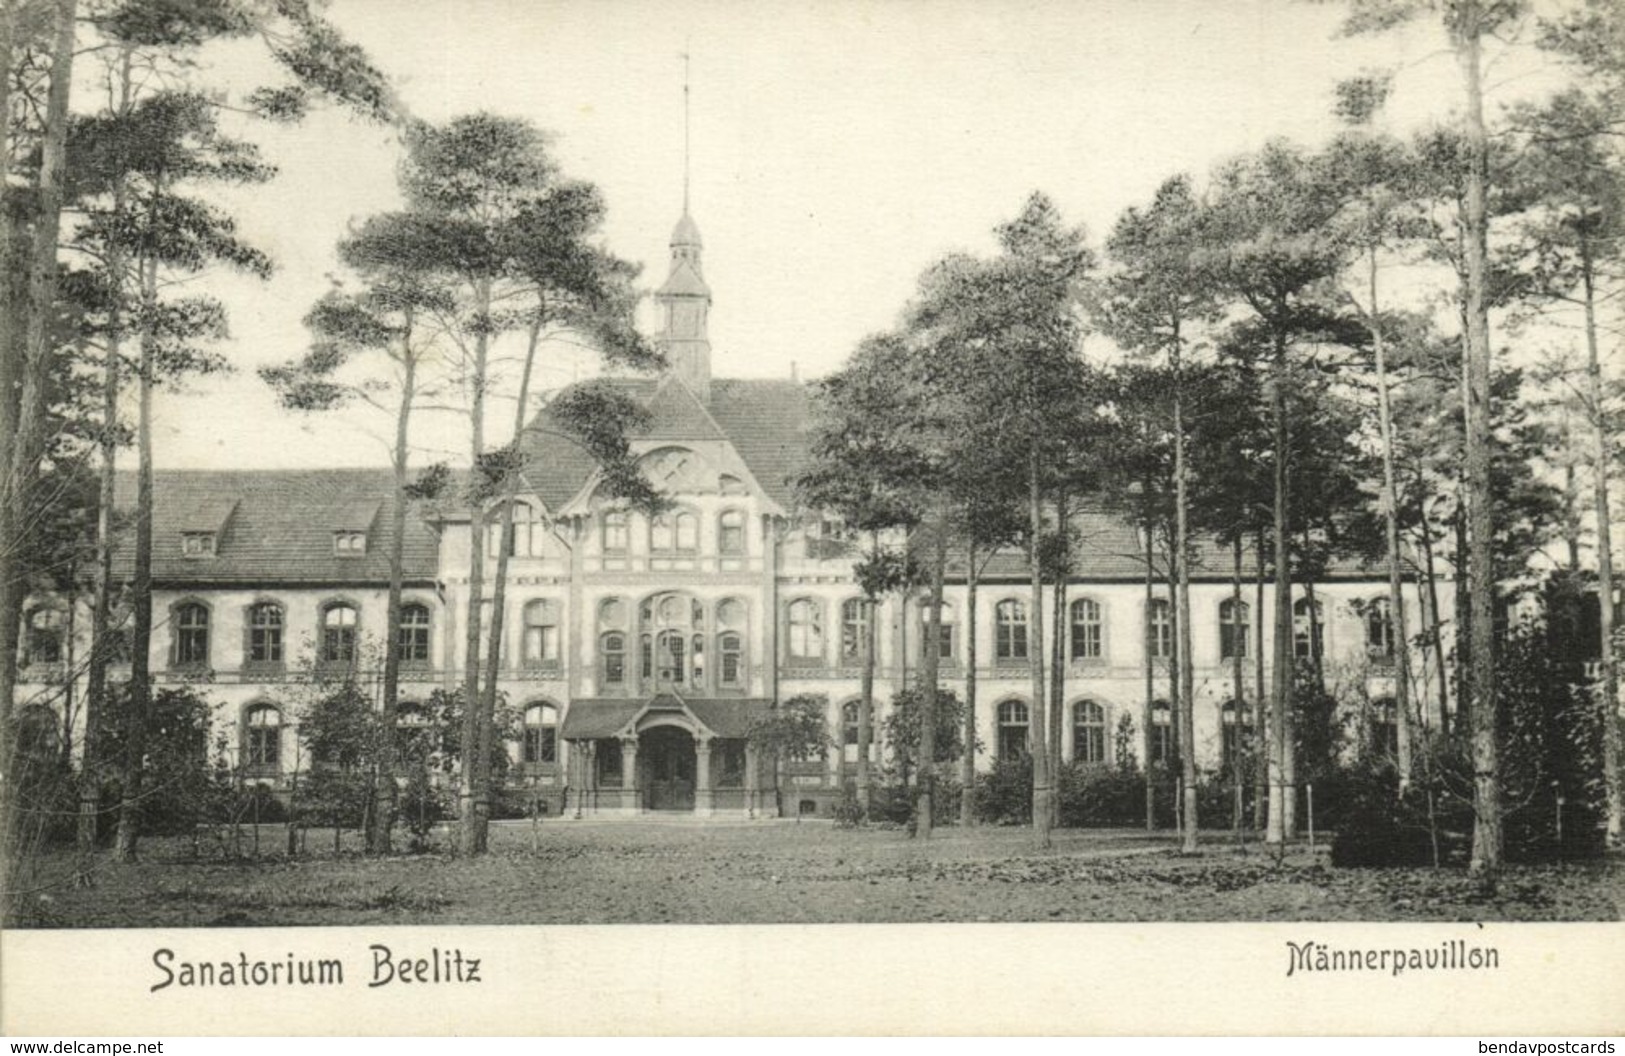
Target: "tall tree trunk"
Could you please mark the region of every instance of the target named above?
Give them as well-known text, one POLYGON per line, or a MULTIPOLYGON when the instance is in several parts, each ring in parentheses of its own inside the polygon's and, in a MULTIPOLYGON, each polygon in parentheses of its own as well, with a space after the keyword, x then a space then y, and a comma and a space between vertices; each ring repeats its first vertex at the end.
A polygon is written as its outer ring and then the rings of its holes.
POLYGON ((1191 616, 1189 589, 1188 490, 1185 442, 1184 409, 1180 339, 1176 328, 1171 352, 1175 378, 1173 405, 1175 512, 1173 549, 1175 582, 1174 607, 1178 635, 1175 649, 1179 665, 1181 707, 1179 713, 1182 747, 1183 822, 1181 853, 1193 854, 1198 851, 1198 826, 1194 721, 1194 666, 1192 653, 1191 616))
MULTIPOLYGON (((35 516, 33 486, 43 445, 50 358, 51 323, 56 305, 58 236, 64 199, 65 162, 78 0, 56 0, 51 51, 51 68, 32 237, 20 363, 13 342, 6 339, 0 355, 7 363, 3 404, 16 392, 15 420, 0 422, 0 516, 4 531, 0 531, 0 723, 11 719, 17 676, 17 644, 28 581, 20 546, 35 516)), ((7 24, 13 28, 17 12, 7 12, 7 24)))
MULTIPOLYGON (((1148 646, 1143 650, 1145 693, 1143 715, 1143 734, 1142 739, 1145 782, 1144 796, 1146 831, 1155 831, 1154 737, 1155 687, 1155 663, 1149 644, 1152 640, 1153 630, 1152 613, 1155 599, 1154 582, 1154 528, 1149 516, 1144 523, 1145 541, 1145 600, 1142 623, 1142 639, 1148 646)), ((1147 485, 1145 491, 1149 497, 1150 489, 1147 485)))
MULTIPOLYGON (((156 364, 157 338, 148 323, 141 330, 138 387, 138 465, 135 549, 131 596, 133 627, 131 650, 131 675, 127 694, 125 724, 125 757, 123 761, 116 853, 121 861, 135 861, 140 830, 140 804, 144 767, 145 737, 151 697, 150 655, 152 650, 153 462, 152 394, 156 364)), ((145 318, 151 319, 157 300, 157 262, 143 258, 139 265, 145 318)))
MULTIPOLYGON (((520 480, 519 466, 514 465, 504 477, 500 539, 493 582, 491 625, 487 649, 486 669, 480 705, 482 720, 481 756, 487 769, 496 750, 494 735, 494 720, 501 669, 506 590, 510 556, 514 546, 514 505, 520 480)), ((516 451, 523 434, 535 359, 542 330, 542 323, 538 321, 531 326, 516 404, 512 436, 516 451)), ((487 797, 491 794, 490 779, 487 774, 487 797)))
POLYGON ((1030 602, 1028 654, 1033 703, 1033 712, 1029 726, 1029 739, 1033 776, 1032 824, 1037 845, 1046 848, 1050 846, 1053 788, 1047 746, 1047 716, 1043 650, 1043 600, 1040 543, 1043 529, 1038 448, 1033 442, 1028 455, 1028 493, 1030 602))
POLYGON ((1370 305, 1370 332, 1372 336, 1376 374, 1383 479, 1381 501, 1385 519, 1391 627, 1393 636, 1399 784, 1401 795, 1408 787, 1411 780, 1413 727, 1408 625, 1402 587, 1401 551, 1391 403, 1387 369, 1385 335, 1380 320, 1378 300, 1378 268, 1376 251, 1373 246, 1368 253, 1368 278, 1370 305))
POLYGON ((1467 351, 1465 369, 1468 396, 1464 459, 1468 478, 1470 604, 1472 613, 1471 718, 1475 818, 1470 871, 1480 874, 1496 871, 1503 857, 1493 644, 1494 581, 1492 556, 1490 385, 1491 367, 1487 289, 1487 221, 1488 143, 1484 120, 1480 54, 1484 12, 1479 0, 1463 0, 1454 16, 1457 20, 1456 50, 1465 81, 1467 162, 1465 205, 1467 351))
POLYGON ((870 746, 873 740, 873 711, 876 658, 876 623, 879 611, 876 597, 866 594, 860 603, 864 618, 860 643, 862 671, 858 713, 857 748, 858 756, 855 765, 856 798, 863 816, 867 818, 871 803, 871 777, 869 761, 870 746))
POLYGON ((489 814, 489 794, 486 778, 490 760, 482 757, 481 747, 486 741, 486 719, 481 705, 480 678, 485 566, 485 521, 483 491, 477 478, 484 453, 484 422, 489 340, 487 330, 490 306, 490 280, 479 280, 475 285, 475 315, 481 327, 475 338, 475 360, 472 380, 470 445, 472 472, 467 506, 470 529, 469 569, 465 637, 464 706, 462 808, 459 851, 467 856, 486 852, 489 814))
POLYGON ((1238 532, 1232 540, 1231 626, 1232 656, 1232 699, 1234 704, 1235 736, 1236 749, 1231 761, 1231 775, 1235 788, 1236 806, 1235 827, 1239 835, 1243 824, 1243 806, 1245 775, 1242 759, 1253 750, 1252 735, 1247 726, 1247 708, 1245 696, 1245 653, 1238 647, 1246 634, 1246 622, 1242 615, 1242 590, 1243 558, 1241 537, 1238 532))
POLYGON ((1614 578, 1609 480, 1610 468, 1608 427, 1597 337, 1593 260, 1590 239, 1583 234, 1580 242, 1586 331, 1588 397, 1594 417, 1594 500, 1597 529, 1597 549, 1602 669, 1600 683, 1604 752, 1604 771, 1607 796, 1606 834, 1610 845, 1619 845, 1625 825, 1625 789, 1621 783, 1621 734, 1619 714, 1619 680, 1614 631, 1614 578))
POLYGON ((415 317, 409 308, 405 313, 401 344, 402 386, 397 410, 392 458, 393 490, 386 631, 382 692, 383 722, 371 829, 367 833, 368 851, 377 854, 389 854, 395 809, 397 768, 396 752, 401 658, 400 635, 404 585, 404 540, 407 518, 407 494, 410 452, 409 443, 410 422, 415 399, 416 353, 412 346, 415 317))
MULTIPOLYGON (((1049 732, 1050 770, 1058 789, 1051 800, 1052 808, 1051 827, 1059 827, 1059 784, 1061 779, 1063 759, 1063 726, 1066 708, 1066 661, 1063 636, 1066 609, 1067 545, 1066 536, 1062 534, 1058 546, 1055 580, 1052 586, 1052 615, 1050 673, 1050 697, 1051 703, 1049 732)), ((1057 532, 1065 533, 1068 516, 1067 498, 1064 493, 1057 497, 1057 532)), ((1079 758, 1075 744, 1073 759, 1079 758)))
POLYGON ((980 572, 976 547, 973 542, 968 548, 967 572, 966 636, 965 641, 966 665, 964 733, 964 752, 961 763, 961 794, 960 813, 961 825, 968 828, 975 824, 975 799, 977 720, 977 593, 980 572))
POLYGON ((1424 614, 1424 622, 1432 628, 1427 639, 1432 648, 1439 695, 1439 733, 1442 738, 1449 738, 1451 731, 1450 706, 1450 678, 1446 660, 1443 624, 1440 609, 1434 547, 1434 538, 1424 504, 1418 501, 1419 524, 1423 539, 1422 552, 1424 564, 1423 603, 1427 610, 1424 614))
POLYGON ((1473 696, 1470 684, 1472 650, 1471 629, 1473 625, 1473 613, 1470 601, 1470 586, 1467 526, 1464 503, 1465 498, 1458 483, 1458 505, 1452 524, 1454 535, 1454 571, 1455 663, 1454 667, 1455 695, 1458 705, 1457 730, 1465 735, 1471 727, 1473 696))
POLYGON ((941 618, 947 558, 947 528, 945 515, 939 510, 933 530, 930 599, 921 677, 920 727, 916 809, 915 813, 916 837, 929 840, 932 832, 935 768, 937 705, 940 677, 941 618))
POLYGON ((1271 708, 1266 678, 1265 639, 1266 582, 1265 571, 1265 532, 1260 528, 1255 534, 1254 610, 1253 615, 1254 640, 1252 650, 1254 660, 1256 704, 1255 735, 1258 739, 1259 750, 1256 755, 1254 770, 1255 825, 1261 832, 1265 828, 1269 811, 1271 742, 1269 737, 1271 708))
POLYGON ((1291 556, 1288 515, 1289 508, 1288 437, 1284 388, 1286 351, 1284 338, 1277 334, 1270 390, 1273 451, 1273 510, 1275 645, 1272 693, 1272 732, 1271 774, 1266 842, 1279 845, 1293 834, 1295 811, 1295 789, 1291 785, 1293 742, 1292 716, 1294 656, 1291 593, 1291 556))

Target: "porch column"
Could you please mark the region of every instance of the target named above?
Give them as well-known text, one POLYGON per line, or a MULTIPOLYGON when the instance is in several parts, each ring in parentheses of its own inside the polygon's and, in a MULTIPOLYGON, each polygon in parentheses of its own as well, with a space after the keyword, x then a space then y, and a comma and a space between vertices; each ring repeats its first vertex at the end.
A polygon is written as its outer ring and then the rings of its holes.
POLYGON ((710 762, 712 737, 697 732, 694 737, 696 754, 695 811, 697 815, 709 815, 713 813, 714 803, 712 788, 710 762))
POLYGON ((635 812, 641 810, 642 806, 637 789, 637 737, 622 738, 622 787, 629 795, 623 797, 623 806, 629 807, 635 812))
POLYGON ((757 752, 754 744, 747 739, 745 749, 745 792, 747 815, 754 819, 759 805, 759 781, 757 752))

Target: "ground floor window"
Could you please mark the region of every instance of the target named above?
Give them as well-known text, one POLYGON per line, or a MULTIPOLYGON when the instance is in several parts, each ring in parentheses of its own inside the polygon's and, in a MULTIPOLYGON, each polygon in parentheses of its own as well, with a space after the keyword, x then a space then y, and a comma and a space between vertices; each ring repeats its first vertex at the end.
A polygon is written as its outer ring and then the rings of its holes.
POLYGON ((1106 758, 1106 722, 1104 708, 1095 700, 1078 701, 1074 706, 1074 761, 1084 763, 1103 763, 1106 758))
POLYGON ((1173 759, 1173 739, 1172 710, 1168 701, 1158 700, 1153 703, 1152 714, 1152 761, 1156 763, 1169 764, 1173 759))
POLYGON ((1029 709, 1024 702, 1017 700, 1007 700, 1000 704, 997 711, 997 751, 999 760, 1015 760, 1028 754, 1029 709))
POLYGON ((1398 756, 1398 726, 1396 702, 1391 698, 1382 698, 1373 702, 1372 708, 1370 732, 1370 743, 1372 752, 1377 755, 1398 756))
POLYGON ((601 739, 595 742, 595 747, 598 785, 603 786, 618 786, 622 784, 622 747, 620 741, 613 739, 601 739))

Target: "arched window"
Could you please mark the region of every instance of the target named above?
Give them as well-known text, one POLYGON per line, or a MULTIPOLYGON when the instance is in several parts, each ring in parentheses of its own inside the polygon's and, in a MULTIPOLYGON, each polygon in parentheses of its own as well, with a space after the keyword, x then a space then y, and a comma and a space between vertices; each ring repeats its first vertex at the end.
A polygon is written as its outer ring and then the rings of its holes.
POLYGON ((1243 700, 1239 707, 1235 699, 1227 699, 1221 704, 1222 760, 1225 767, 1233 769, 1238 765, 1253 724, 1253 712, 1243 700))
POLYGON ((276 770, 280 767, 281 749, 282 715, 277 707, 268 703, 259 703, 249 707, 245 713, 244 720, 246 730, 245 763, 251 770, 276 770))
POLYGON ((821 604, 812 599, 803 598, 791 602, 788 606, 786 615, 788 656, 791 662, 803 665, 814 665, 822 663, 824 658, 824 639, 821 604))
POLYGON ((62 609, 52 606, 43 606, 30 611, 27 622, 26 664, 55 664, 63 660, 65 615, 62 609))
POLYGON ((620 687, 626 683, 627 618, 628 612, 626 601, 614 597, 601 600, 597 608, 598 650, 601 678, 605 685, 620 687))
POLYGON ((331 664, 353 664, 357 656, 358 613, 354 607, 346 603, 335 603, 325 608, 322 615, 322 630, 321 661, 331 664))
POLYGON ((1370 600, 1365 607, 1366 649, 1368 657, 1373 661, 1384 662, 1391 661, 1395 654, 1395 632, 1390 599, 1386 597, 1379 597, 1370 600))
POLYGON ((1106 725, 1105 710, 1097 701, 1083 700, 1073 704, 1074 742, 1074 761, 1084 763, 1103 763, 1106 759, 1106 725))
POLYGON ((19 755, 36 764, 44 764, 55 758, 59 751, 62 742, 57 713, 48 706, 35 703, 21 708, 16 719, 15 734, 15 749, 19 755))
POLYGON ((1019 700, 1006 700, 998 705, 996 714, 997 726, 997 751, 999 760, 1016 760, 1028 754, 1029 739, 1029 710, 1026 704, 1019 700))
POLYGON ((1398 754, 1398 719, 1396 702, 1393 698, 1383 697, 1372 702, 1370 736, 1370 744, 1372 752, 1378 755, 1393 757, 1398 754))
POLYGON ((1246 602, 1230 598, 1219 603, 1220 639, 1220 653, 1222 659, 1244 659, 1248 657, 1250 608, 1246 602))
POLYGON ((842 744, 856 746, 859 742, 859 701, 849 701, 842 705, 841 713, 842 735, 842 744))
POLYGON ((626 640, 623 632, 616 631, 603 633, 600 637, 600 651, 604 683, 611 685, 623 685, 625 680, 625 662, 626 640))
POLYGON ((1028 626, 1025 605, 1015 598, 998 602, 995 608, 995 658, 1000 661, 1014 661, 1028 659, 1028 626))
POLYGON ((851 598, 842 602, 841 611, 841 664, 849 666, 856 665, 862 662, 863 649, 867 637, 868 617, 868 608, 863 598, 851 598))
POLYGON ((605 554, 624 555, 629 547, 629 521, 628 512, 621 510, 608 510, 602 514, 602 549, 605 554))
POLYGON ((1152 713, 1152 761, 1156 763, 1169 764, 1173 761, 1173 731, 1171 706, 1168 701, 1159 699, 1153 702, 1152 713))
POLYGON ((1325 628, 1323 607, 1318 600, 1314 602, 1312 616, 1310 602, 1307 597, 1297 598, 1293 605, 1294 654, 1297 659, 1317 660, 1324 655, 1324 636, 1325 628))
POLYGON ((535 704, 527 708, 524 714, 522 749, 522 762, 528 765, 551 764, 557 762, 557 709, 549 704, 535 704))
POLYGON ((694 553, 698 548, 698 519, 691 512, 680 511, 658 514, 650 521, 650 549, 652 554, 694 553))
POLYGON ((746 671, 745 667, 744 634, 746 627, 746 608, 741 600, 729 598, 720 602, 716 609, 716 619, 719 632, 717 642, 719 684, 728 687, 736 687, 744 684, 746 671))
POLYGON ((428 606, 417 603, 409 603, 401 607, 398 640, 398 651, 400 662, 421 667, 430 664, 431 614, 428 606))
POLYGON ((249 639, 248 658, 251 664, 281 665, 284 659, 284 612, 281 605, 269 601, 257 603, 251 606, 248 613, 249 639))
POLYGON ((1102 609, 1100 603, 1092 598, 1079 598, 1070 605, 1070 635, 1071 655, 1074 660, 1098 660, 1104 658, 1102 609))
POLYGON ((526 603, 523 609, 522 660, 526 668, 545 668, 556 667, 559 662, 559 637, 558 620, 555 605, 546 599, 535 599, 526 603))
POLYGON ((1150 603, 1150 621, 1148 647, 1149 656, 1154 659, 1170 659, 1174 652, 1172 614, 1172 608, 1168 598, 1155 598, 1150 603))
POLYGON ((745 515, 743 511, 732 509, 721 512, 719 518, 718 551, 725 556, 743 556, 746 552, 745 515))
POLYGON ((190 602, 178 606, 174 613, 174 653, 176 666, 189 667, 203 667, 209 664, 210 613, 202 603, 190 602))
POLYGON ((664 630, 655 637, 656 680, 663 685, 679 684, 683 682, 686 671, 687 636, 682 630, 664 630))
MULTIPOLYGON (((944 662, 952 662, 955 658, 954 646, 955 642, 954 628, 955 624, 955 614, 952 605, 944 603, 941 608, 938 643, 938 657, 944 662)), ((928 605, 921 607, 920 624, 921 659, 923 663, 925 645, 929 631, 930 610, 928 605)))

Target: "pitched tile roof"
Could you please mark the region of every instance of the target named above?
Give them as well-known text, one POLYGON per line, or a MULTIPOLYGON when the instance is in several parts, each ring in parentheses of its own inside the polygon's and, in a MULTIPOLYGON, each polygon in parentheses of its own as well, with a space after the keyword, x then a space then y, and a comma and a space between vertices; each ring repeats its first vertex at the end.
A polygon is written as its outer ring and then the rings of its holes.
MULTIPOLYGON (((602 378, 651 411, 651 423, 636 433, 635 439, 674 440, 728 439, 769 497, 786 507, 794 505, 790 480, 806 460, 810 399, 806 385, 793 381, 754 379, 714 379, 708 408, 682 384, 647 378, 602 378)), ((575 496, 591 475, 596 464, 579 446, 559 436, 544 408, 527 427, 527 482, 555 512, 575 496)))
POLYGON ((718 736, 728 738, 747 737, 752 722, 769 712, 770 702, 764 699, 714 699, 678 698, 666 695, 655 697, 652 701, 619 699, 575 699, 567 709, 560 736, 572 740, 601 738, 615 736, 647 706, 653 711, 687 711, 718 736))
MULTIPOLYGON (((386 469, 333 469, 300 471, 165 471, 154 474, 154 578, 158 583, 180 581, 195 584, 315 583, 387 583, 390 531, 394 498, 392 472, 386 469), (181 534, 207 522, 228 506, 232 510, 217 538, 214 556, 186 557, 181 552, 181 534), (341 557, 334 553, 334 532, 361 530, 369 532, 365 554, 341 557)), ((403 568, 408 582, 434 582, 438 561, 437 535, 414 510, 407 513, 403 568)), ((126 524, 114 554, 116 574, 127 578, 133 571, 134 524, 126 524)), ((124 473, 116 481, 115 503, 128 519, 135 505, 135 474, 124 473)))

